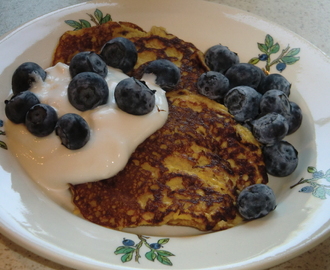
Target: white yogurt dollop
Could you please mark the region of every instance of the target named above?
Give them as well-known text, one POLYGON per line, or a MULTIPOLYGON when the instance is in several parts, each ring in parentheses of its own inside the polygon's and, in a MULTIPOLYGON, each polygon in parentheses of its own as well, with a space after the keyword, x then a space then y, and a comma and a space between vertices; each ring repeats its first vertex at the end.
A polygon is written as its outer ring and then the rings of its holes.
POLYGON ((8 148, 15 156, 32 179, 48 190, 62 190, 68 188, 68 183, 75 184, 101 180, 113 176, 123 169, 136 147, 157 130, 163 126, 167 119, 168 113, 168 105, 164 90, 146 78, 146 82, 150 89, 156 90, 156 105, 152 112, 142 116, 131 115, 119 109, 115 103, 114 90, 118 82, 128 77, 117 69, 110 68, 106 80, 109 86, 109 99, 107 103, 92 110, 81 112, 76 109, 69 103, 67 95, 67 87, 71 79, 68 66, 59 62, 55 67, 46 68, 47 76, 45 81, 36 83, 31 91, 37 95, 41 103, 49 104, 55 108, 59 117, 67 113, 75 113, 81 115, 87 122, 91 130, 91 137, 85 146, 77 150, 70 150, 61 144, 60 138, 53 133, 47 137, 39 138, 32 135, 26 128, 24 124, 15 124, 8 120, 4 123, 8 140, 7 142, 8 148))

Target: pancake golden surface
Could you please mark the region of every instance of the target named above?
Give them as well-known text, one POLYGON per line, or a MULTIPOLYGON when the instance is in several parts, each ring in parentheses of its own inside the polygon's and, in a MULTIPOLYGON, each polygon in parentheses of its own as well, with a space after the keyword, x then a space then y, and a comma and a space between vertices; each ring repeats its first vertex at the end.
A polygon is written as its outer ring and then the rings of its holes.
MULTIPOLYGON (((81 215, 86 219, 97 224, 118 230, 145 225, 176 225, 193 227, 203 231, 227 229, 242 222, 235 205, 238 193, 247 186, 257 183, 267 183, 267 176, 259 144, 248 130, 237 123, 223 105, 198 94, 195 83, 200 75, 207 70, 202 60, 200 51, 192 44, 167 33, 163 28, 153 27, 148 33, 137 27, 132 27, 135 36, 127 36, 137 47, 139 59, 131 75, 142 77, 144 65, 149 61, 161 58, 170 60, 181 68, 181 81, 175 89, 167 93, 169 104, 169 117, 165 125, 139 145, 130 158, 125 168, 115 176, 105 180, 70 186, 75 206, 81 215)), ((78 46, 81 51, 90 50, 99 51, 102 46, 98 40, 99 31, 87 29, 67 32, 61 39, 54 59, 54 64, 58 61, 69 62, 74 53, 67 53, 75 49, 67 41, 73 38, 80 44, 89 44, 93 41, 91 46, 78 46)), ((101 27, 112 27, 113 23, 107 23, 101 27)), ((109 28, 108 33, 114 33, 109 28)))
POLYGON ((65 63, 69 63, 73 56, 79 52, 86 51, 93 51, 98 52, 106 42, 115 37, 124 37, 128 38, 134 36, 141 36, 146 34, 141 28, 134 24, 126 22, 115 22, 111 21, 101 25, 84 29, 77 31, 68 31, 63 34, 60 39, 58 46, 57 46, 53 56, 53 60, 52 64, 54 65, 59 62, 65 63))

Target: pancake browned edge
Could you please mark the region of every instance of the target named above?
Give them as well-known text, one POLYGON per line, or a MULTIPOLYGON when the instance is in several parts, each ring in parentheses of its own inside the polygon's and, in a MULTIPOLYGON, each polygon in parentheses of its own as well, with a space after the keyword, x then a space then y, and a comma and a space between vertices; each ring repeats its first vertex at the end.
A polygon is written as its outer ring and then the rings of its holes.
POLYGON ((134 42, 138 50, 139 60, 131 75, 141 78, 145 63, 160 58, 169 59, 181 68, 181 80, 176 89, 167 93, 169 105, 169 117, 164 126, 140 144, 130 158, 125 168, 115 176, 105 180, 69 186, 78 212, 87 220, 106 227, 121 230, 125 228, 146 225, 172 225, 189 226, 204 231, 216 231, 233 227, 243 221, 236 209, 236 199, 240 191, 251 184, 268 182, 260 146, 248 129, 237 124, 224 106, 197 93, 195 84, 199 76, 207 70, 201 57, 202 53, 192 44, 167 33, 164 28, 154 27, 147 33, 134 24, 112 22, 99 26, 65 33, 62 37, 54 57, 54 64, 60 61, 67 63, 76 52, 90 50, 98 52, 106 41, 117 36, 125 36, 134 42))

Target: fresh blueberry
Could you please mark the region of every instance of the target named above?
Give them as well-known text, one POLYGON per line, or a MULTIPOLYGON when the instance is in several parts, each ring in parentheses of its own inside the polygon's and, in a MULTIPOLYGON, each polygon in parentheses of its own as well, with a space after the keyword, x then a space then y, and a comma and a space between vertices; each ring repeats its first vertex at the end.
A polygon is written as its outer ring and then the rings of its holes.
MULTIPOLYGON (((266 73, 265 73, 264 69, 257 67, 257 69, 256 69, 260 74, 260 81, 258 86, 259 88, 260 84, 265 77, 266 77, 266 73)), ((257 88, 254 89, 259 90, 257 88)))
POLYGON ((26 117, 25 124, 30 133, 38 137, 44 137, 50 134, 54 131, 55 126, 58 119, 57 114, 54 108, 46 104, 40 104, 42 103, 34 105, 32 108, 30 108, 26 115, 26 117))
POLYGON ((146 84, 142 81, 140 81, 132 77, 129 77, 119 82, 116 87, 114 94, 117 105, 120 109, 128 113, 135 115, 143 115, 148 113, 154 109, 155 103, 155 90, 150 90, 146 84))
POLYGON ((36 95, 29 91, 24 91, 12 96, 10 100, 5 100, 5 113, 8 119, 14 123, 19 124, 19 123, 23 123, 25 122, 26 114, 31 107, 35 105, 40 103, 39 100, 36 95))
POLYGON ((13 74, 12 79, 12 90, 14 94, 18 94, 20 92, 24 91, 29 90, 32 85, 39 80, 45 80, 47 74, 46 73, 39 65, 33 62, 25 62, 18 67, 13 74))
POLYGON ((161 248, 161 244, 157 243, 154 243, 150 244, 150 247, 153 249, 160 249, 161 248))
POLYGON ((252 122, 252 132, 255 137, 260 143, 265 144, 273 144, 283 139, 287 134, 289 127, 288 123, 285 117, 278 113, 272 112, 273 113, 268 113, 253 121, 252 122))
POLYGON ((303 116, 302 115, 302 111, 300 107, 294 102, 290 101, 290 111, 289 113, 284 115, 285 118, 287 119, 289 126, 288 134, 287 135, 291 134, 298 130, 301 125, 303 116))
POLYGON ((69 84, 68 89, 68 99, 72 106, 81 111, 84 111, 93 109, 100 105, 106 104, 108 100, 109 94, 108 84, 106 82, 101 76, 96 73, 92 72, 83 72, 78 74, 73 78, 69 84))
POLYGON ((261 113, 275 112, 283 115, 284 116, 290 112, 290 102, 287 96, 283 91, 277 90, 268 90, 262 97, 260 103, 260 109, 261 113))
POLYGON ((135 244, 136 243, 132 240, 123 238, 125 239, 122 241, 122 242, 124 246, 134 246, 135 244))
POLYGON ((266 91, 275 89, 283 91, 289 98, 291 86, 291 84, 285 77, 280 74, 273 73, 263 78, 257 90, 262 94, 266 93, 266 91))
POLYGON ((198 92, 203 95, 211 99, 219 99, 223 101, 224 96, 225 96, 229 89, 229 80, 221 73, 213 71, 209 71, 205 73, 204 73, 198 78, 197 85, 198 92))
POLYGON ((56 134, 60 139, 62 144, 67 148, 72 150, 76 150, 82 148, 89 141, 90 135, 90 130, 88 125, 86 121, 79 115, 72 113, 67 113, 60 117, 56 124, 55 129, 56 134))
POLYGON ((206 65, 210 68, 210 70, 222 73, 225 73, 229 68, 235 64, 239 63, 239 59, 238 55, 234 52, 232 52, 228 47, 218 44, 220 45, 215 45, 209 48, 205 53, 205 61, 206 65))
POLYGON ((173 89, 178 83, 181 77, 180 70, 175 64, 168 60, 164 59, 160 59, 149 62, 144 69, 144 73, 148 74, 152 73, 157 76, 156 77, 156 84, 160 86, 163 90, 168 91, 173 89))
POLYGON ((116 37, 109 41, 102 47, 100 55, 104 58, 106 64, 112 67, 120 69, 125 73, 131 71, 134 67, 137 61, 137 51, 135 46, 133 42, 126 38, 122 37, 116 37))
POLYGON ((279 63, 276 65, 276 69, 280 72, 282 72, 286 67, 287 66, 286 63, 279 63))
POLYGON ((75 55, 71 60, 69 67, 70 74, 72 78, 79 73, 84 72, 94 72, 98 74, 104 78, 106 77, 108 73, 108 69, 106 64, 100 56, 94 52, 91 52, 87 51, 85 52, 80 52, 75 55))
POLYGON ((273 191, 269 186, 262 184, 255 184, 250 186, 249 186, 242 190, 238 197, 237 201, 238 209, 239 213, 247 220, 251 220, 263 217, 267 215, 276 208, 276 199, 275 195, 273 191))
POLYGON ((289 101, 288 97, 283 91, 277 90, 268 90, 262 97, 260 104, 260 109, 261 113, 276 112, 280 114, 285 117, 289 125, 289 129, 287 135, 294 133, 300 126, 302 122, 302 112, 300 108, 296 103, 289 101))
POLYGON ((242 123, 247 120, 251 120, 255 118, 259 113, 259 106, 260 100, 262 95, 252 88, 248 86, 238 86, 229 90, 224 99, 224 104, 228 109, 229 112, 234 116, 235 120, 242 123))
POLYGON ((260 54, 262 55, 258 55, 260 56, 258 57, 260 61, 265 61, 270 57, 266 54, 260 54))
POLYGON ((249 86, 255 89, 258 87, 262 77, 262 70, 258 67, 254 65, 247 63, 238 63, 229 68, 226 72, 225 75, 229 80, 230 84, 230 89, 235 87, 244 85, 245 86, 249 86))
POLYGON ((272 145, 266 146, 263 147, 263 155, 266 168, 267 172, 271 175, 278 177, 284 177, 290 175, 296 168, 298 164, 298 153, 296 149, 288 142, 284 141, 279 141, 272 145))

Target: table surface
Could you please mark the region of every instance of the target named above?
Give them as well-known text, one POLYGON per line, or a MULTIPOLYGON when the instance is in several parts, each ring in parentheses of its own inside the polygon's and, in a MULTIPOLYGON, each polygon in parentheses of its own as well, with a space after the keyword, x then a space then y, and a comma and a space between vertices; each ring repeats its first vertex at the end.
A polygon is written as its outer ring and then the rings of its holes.
MULTIPOLYGON (((330 27, 330 0, 288 0, 284 1, 278 0, 208 0, 214 2, 238 8, 266 18, 294 32, 309 41, 324 52, 325 54, 330 55, 330 35, 329 31, 330 27)), ((1 20, 0 29, 0 36, 17 27, 39 16, 64 7, 84 2, 83 0, 63 0, 59 1, 47 0, 29 0, 28 3, 23 0, 14 0, 8 1, 0 0, 0 16, 1 20)), ((36 270, 72 270, 72 269, 55 263, 36 255, 12 242, 4 236, 0 234, 0 270, 7 270, 11 269, 20 270, 27 270, 31 269, 36 270)), ((330 269, 330 238, 323 241, 324 242, 307 252, 278 266, 271 268, 271 270, 292 269, 309 270, 330 269)))

